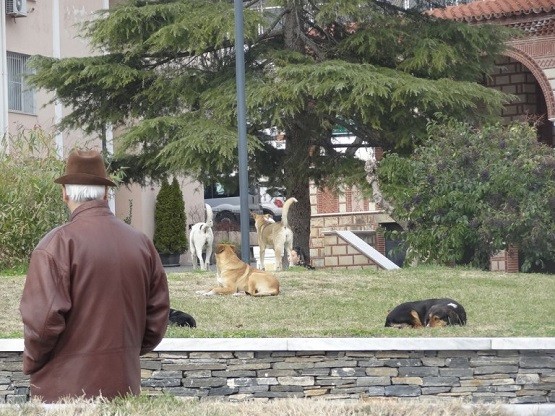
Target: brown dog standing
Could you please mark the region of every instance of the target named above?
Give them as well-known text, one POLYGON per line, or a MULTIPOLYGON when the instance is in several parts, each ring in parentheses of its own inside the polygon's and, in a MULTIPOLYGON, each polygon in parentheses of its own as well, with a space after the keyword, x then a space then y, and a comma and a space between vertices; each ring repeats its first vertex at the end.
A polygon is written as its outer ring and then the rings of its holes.
POLYGON ((286 200, 283 206, 281 222, 270 222, 264 214, 251 213, 254 219, 257 232, 258 243, 260 250, 260 264, 263 271, 265 268, 264 263, 265 251, 267 247, 274 249, 276 264, 276 271, 280 271, 284 268, 282 263, 284 252, 289 259, 293 243, 293 233, 291 229, 288 225, 288 212, 291 205, 298 201, 292 197, 286 200))
POLYGON ((207 295, 243 294, 241 292, 254 296, 271 296, 279 294, 279 283, 276 277, 264 271, 252 267, 241 260, 236 254, 232 245, 228 244, 218 244, 215 254, 216 260, 217 279, 219 286, 215 287, 208 291, 201 291, 196 293, 207 295))

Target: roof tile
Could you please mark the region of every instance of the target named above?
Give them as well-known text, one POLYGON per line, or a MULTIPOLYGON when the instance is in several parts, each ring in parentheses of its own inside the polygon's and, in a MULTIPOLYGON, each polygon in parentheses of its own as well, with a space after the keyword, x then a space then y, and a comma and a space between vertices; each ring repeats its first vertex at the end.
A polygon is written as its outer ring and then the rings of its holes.
POLYGON ((445 19, 473 21, 474 20, 486 20, 525 14, 535 13, 535 14, 551 12, 555 11, 555 0, 479 0, 467 4, 463 4, 455 6, 450 6, 440 9, 432 9, 429 13, 434 16, 445 19))

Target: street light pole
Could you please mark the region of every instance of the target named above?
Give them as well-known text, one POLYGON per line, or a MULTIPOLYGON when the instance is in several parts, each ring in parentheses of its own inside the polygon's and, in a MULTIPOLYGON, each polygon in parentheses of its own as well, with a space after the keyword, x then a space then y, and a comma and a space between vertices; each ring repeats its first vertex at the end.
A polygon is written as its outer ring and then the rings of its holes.
POLYGON ((245 82, 244 45, 243 10, 243 4, 242 0, 234 0, 235 18, 235 42, 236 64, 237 115, 238 131, 238 151, 239 173, 240 211, 241 253, 242 260, 248 264, 250 263, 249 209, 248 196, 248 155, 246 129, 246 115, 245 82))

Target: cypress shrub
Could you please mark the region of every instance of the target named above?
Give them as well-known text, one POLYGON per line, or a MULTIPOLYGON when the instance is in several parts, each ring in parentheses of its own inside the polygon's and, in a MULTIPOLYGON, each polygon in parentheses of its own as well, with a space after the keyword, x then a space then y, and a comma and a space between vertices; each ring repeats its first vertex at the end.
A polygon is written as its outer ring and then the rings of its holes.
POLYGON ((160 254, 181 254, 188 249, 188 241, 186 235, 186 220, 185 207, 182 193, 176 178, 174 178, 171 184, 165 179, 157 196, 154 215, 155 227, 153 239, 153 243, 160 254))

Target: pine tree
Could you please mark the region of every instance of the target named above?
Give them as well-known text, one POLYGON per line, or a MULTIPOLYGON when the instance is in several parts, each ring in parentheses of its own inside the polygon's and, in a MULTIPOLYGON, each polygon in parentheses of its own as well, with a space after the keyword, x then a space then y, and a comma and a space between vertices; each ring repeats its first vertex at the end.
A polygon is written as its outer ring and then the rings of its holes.
POLYGON ((171 184, 165 178, 162 182, 161 188, 156 199, 154 218, 155 224, 155 228, 153 238, 153 243, 160 254, 181 254, 186 251, 188 247, 188 243, 186 235, 186 217, 183 196, 178 182, 175 177, 171 184))
MULTIPOLYGON (((245 4, 244 23, 247 109, 249 144, 249 172, 252 177, 267 176, 299 201, 291 211, 290 223, 295 233, 296 243, 308 252, 310 215, 309 182, 335 189, 339 183, 366 185, 363 163, 354 157, 357 147, 377 146, 408 152, 424 135, 426 124, 440 113, 468 121, 481 119, 498 111, 506 97, 479 84, 503 46, 507 34, 502 28, 438 20, 418 10, 404 10, 386 2, 367 0, 276 0, 272 3, 254 0, 245 4), (358 137, 345 153, 337 150, 332 140, 333 128, 342 127, 358 137), (285 133, 287 148, 278 151, 269 144, 270 131, 285 133)), ((85 58, 34 58, 35 75, 30 78, 33 85, 56 93, 57 99, 74 110, 62 120, 62 127, 81 127, 90 132, 100 132, 107 121, 121 129, 119 163, 128 167, 129 180, 140 181, 170 172, 188 174, 205 182, 221 173, 237 171, 236 87, 233 2, 218 0, 131 0, 101 14, 85 27, 85 34, 102 54, 85 58)))

